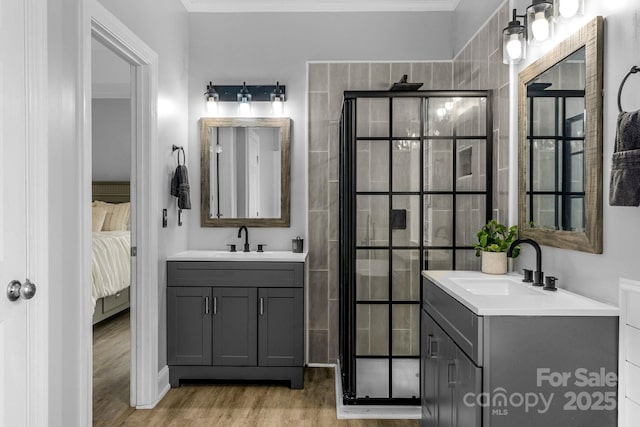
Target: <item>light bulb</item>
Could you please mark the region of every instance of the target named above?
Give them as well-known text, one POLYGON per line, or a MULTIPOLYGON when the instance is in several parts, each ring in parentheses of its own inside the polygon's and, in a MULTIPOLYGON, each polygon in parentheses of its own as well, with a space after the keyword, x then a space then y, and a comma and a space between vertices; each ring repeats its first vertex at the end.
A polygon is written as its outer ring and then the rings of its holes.
POLYGON ((451 101, 446 101, 444 105, 444 106, 447 111, 451 111, 453 107, 453 102, 451 101))
POLYGON ((244 101, 239 103, 238 110, 239 114, 243 116, 247 116, 250 115, 251 111, 251 106, 250 102, 246 101, 244 101))
POLYGON ((509 40, 506 45, 506 50, 508 55, 510 59, 516 59, 521 58, 522 54, 522 43, 519 38, 518 34, 512 34, 509 36, 509 40))
POLYGON ((579 7, 579 0, 562 0, 559 4, 559 9, 560 15, 564 18, 570 18, 576 15, 578 11, 579 7))
POLYGON ((210 116, 214 116, 217 115, 218 111, 218 102, 213 97, 209 97, 207 100, 206 105, 207 111, 210 116))
POLYGON ((535 41, 543 42, 549 38, 550 30, 549 22, 547 20, 545 16, 545 12, 541 11, 536 13, 535 14, 534 22, 532 23, 531 28, 535 41))
POLYGON ((446 116, 447 112, 448 111, 444 108, 438 108, 436 111, 437 116, 441 121, 446 116))
POLYGON ((272 102, 272 110, 273 114, 279 116, 283 114, 284 108, 284 103, 279 99, 281 98, 276 97, 272 102))

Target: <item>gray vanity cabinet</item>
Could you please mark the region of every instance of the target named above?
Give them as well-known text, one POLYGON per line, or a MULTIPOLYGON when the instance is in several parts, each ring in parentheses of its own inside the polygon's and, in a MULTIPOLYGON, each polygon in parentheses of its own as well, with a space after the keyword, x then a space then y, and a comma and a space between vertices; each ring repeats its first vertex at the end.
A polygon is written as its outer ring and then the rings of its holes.
POLYGON ((181 380, 199 379, 242 380, 290 380, 292 388, 303 388, 304 350, 304 263, 270 262, 236 262, 170 261, 166 264, 168 269, 167 314, 167 342, 170 383, 172 387, 178 387, 181 380))
POLYGON ((422 427, 502 427, 527 426, 600 427, 617 425, 616 393, 618 317, 614 316, 564 315, 477 315, 436 284, 425 278, 423 284, 421 375, 422 405, 422 427))

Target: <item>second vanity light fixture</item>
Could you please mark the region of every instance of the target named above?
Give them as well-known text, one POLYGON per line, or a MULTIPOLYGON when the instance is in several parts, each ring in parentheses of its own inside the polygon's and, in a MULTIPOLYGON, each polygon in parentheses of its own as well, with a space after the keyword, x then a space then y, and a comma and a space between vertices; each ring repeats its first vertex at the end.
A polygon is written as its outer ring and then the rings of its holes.
POLYGON ((516 9, 513 9, 513 18, 503 30, 503 64, 516 64, 526 58, 526 43, 533 44, 540 44, 552 38, 554 33, 554 26, 556 18, 560 20, 567 20, 583 13, 584 0, 539 0, 533 0, 532 4, 527 8, 524 15, 518 15, 516 9), (524 25, 517 19, 523 17, 524 25))
POLYGON ((253 102, 270 102, 273 114, 279 116, 283 114, 286 95, 286 86, 276 82, 276 85, 247 85, 245 81, 241 86, 222 86, 214 85, 210 81, 204 96, 209 116, 214 116, 218 114, 218 102, 236 102, 238 105, 238 114, 242 116, 249 116, 251 113, 251 106, 253 102))

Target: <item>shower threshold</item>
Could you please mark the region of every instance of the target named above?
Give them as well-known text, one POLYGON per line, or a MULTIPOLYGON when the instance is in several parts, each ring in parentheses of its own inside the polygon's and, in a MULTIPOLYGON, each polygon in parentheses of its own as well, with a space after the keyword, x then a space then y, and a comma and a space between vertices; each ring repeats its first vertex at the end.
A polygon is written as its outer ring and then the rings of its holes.
POLYGON ((337 419, 421 419, 421 406, 394 405, 345 405, 342 398, 343 394, 341 376, 340 360, 338 360, 335 368, 336 415, 337 419))

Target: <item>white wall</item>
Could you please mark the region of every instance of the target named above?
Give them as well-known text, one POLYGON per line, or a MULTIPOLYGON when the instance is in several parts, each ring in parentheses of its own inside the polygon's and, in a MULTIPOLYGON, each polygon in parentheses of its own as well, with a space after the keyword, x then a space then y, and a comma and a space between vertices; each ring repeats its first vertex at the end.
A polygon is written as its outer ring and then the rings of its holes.
MULTIPOLYGON (((450 38, 452 14, 448 12, 435 13, 305 13, 189 14, 189 162, 193 194, 199 194, 199 118, 205 114, 203 95, 207 83, 211 81, 219 85, 258 84, 273 84, 277 81, 287 86, 286 116, 292 117, 291 228, 251 228, 250 243, 267 242, 269 250, 290 250, 290 239, 298 235, 305 237, 307 222, 307 213, 306 62, 316 60, 375 61, 452 59, 450 38)), ((226 244, 239 242, 236 229, 222 228, 201 228, 197 217, 201 201, 194 197, 189 227, 189 248, 194 249, 226 249, 226 244)), ((235 105, 224 104, 222 114, 235 116, 235 105)), ((254 106, 254 114, 269 115, 268 106, 254 106)))
MULTIPOLYGON (((542 266, 545 274, 559 276, 558 286, 610 303, 617 303, 618 289, 618 278, 623 277, 638 280, 640 276, 638 245, 640 238, 640 209, 632 207, 608 207, 609 185, 617 115, 617 93, 620 82, 632 65, 640 65, 640 3, 636 0, 619 0, 610 2, 588 1, 584 17, 571 24, 561 28, 562 33, 552 44, 556 43, 597 15, 605 16, 604 73, 603 166, 603 219, 603 254, 597 255, 548 247, 542 247, 543 259, 542 266)), ((623 98, 623 106, 630 111, 640 109, 637 94, 640 90, 640 78, 636 74, 627 81, 623 98)), ((518 269, 535 266, 533 251, 526 246, 515 264, 518 269)), ((551 45, 528 51, 527 63, 520 65, 517 72, 549 50, 551 45)), ((525 0, 512 1, 520 14, 530 2, 525 0)), ((517 91, 510 101, 511 108, 517 110, 517 91)), ((517 150, 517 138, 510 140, 512 150, 517 150)), ((517 74, 512 74, 511 85, 517 85, 517 74)))
POLYGON ((94 99, 92 101, 92 181, 129 181, 131 165, 131 99, 94 99))
MULTIPOLYGON (((160 176, 150 178, 159 180, 161 190, 159 211, 167 207, 169 214, 168 228, 163 229, 159 222, 158 251, 159 323, 159 367, 166 365, 166 256, 187 248, 187 236, 186 227, 177 227, 177 199, 169 195, 171 174, 177 165, 177 153, 172 153, 171 144, 184 145, 188 160, 190 156, 187 140, 187 81, 188 47, 187 13, 180 0, 100 0, 101 4, 120 20, 152 49, 159 55, 158 98, 158 120, 159 158, 155 160, 160 164, 160 176)), ((198 220, 196 211, 183 215, 184 223, 188 226, 190 222, 198 220)), ((198 177, 193 174, 189 177, 192 184, 198 177)), ((192 200, 198 198, 192 187, 192 200)))

